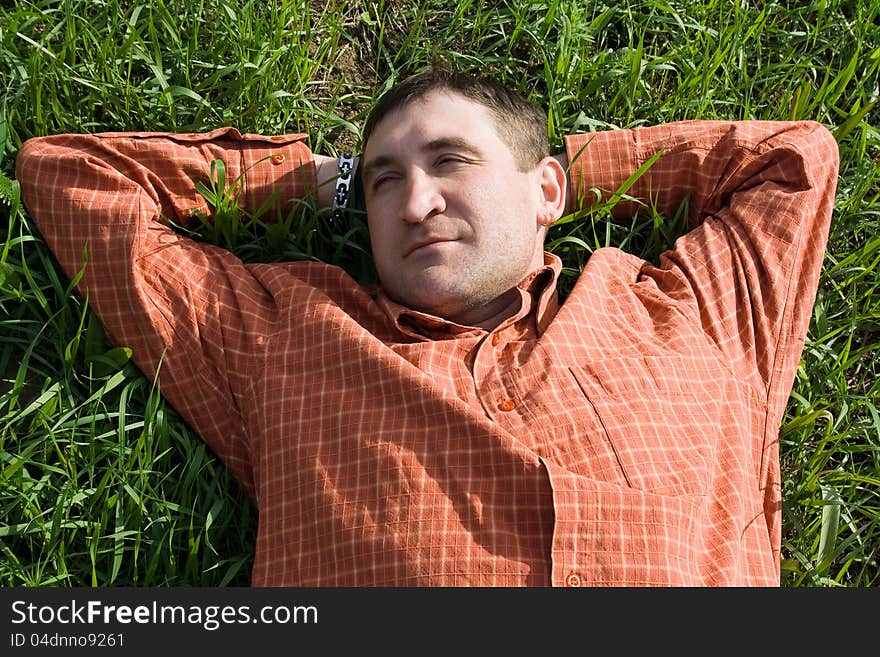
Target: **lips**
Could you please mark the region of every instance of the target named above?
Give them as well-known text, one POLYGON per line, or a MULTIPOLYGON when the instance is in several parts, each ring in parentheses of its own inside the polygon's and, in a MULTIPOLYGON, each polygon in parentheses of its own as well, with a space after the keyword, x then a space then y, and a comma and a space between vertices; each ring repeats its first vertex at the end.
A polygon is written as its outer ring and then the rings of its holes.
POLYGON ((437 243, 455 241, 456 238, 440 236, 430 236, 428 237, 422 238, 411 243, 404 252, 403 256, 406 257, 408 256, 417 250, 426 246, 437 243))

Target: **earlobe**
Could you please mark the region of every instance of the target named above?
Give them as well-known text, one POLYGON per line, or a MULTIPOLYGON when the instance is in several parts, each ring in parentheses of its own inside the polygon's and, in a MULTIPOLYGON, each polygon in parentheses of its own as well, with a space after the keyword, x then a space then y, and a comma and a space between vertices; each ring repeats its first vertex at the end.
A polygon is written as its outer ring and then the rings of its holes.
POLYGON ((539 225, 549 227, 564 214, 566 198, 567 175, 558 160, 553 157, 546 157, 539 164, 539 178, 541 198, 541 207, 537 215, 537 221, 539 225))
POLYGON ((550 213, 539 213, 537 220, 538 225, 544 227, 549 227, 553 225, 559 217, 554 215, 550 213))

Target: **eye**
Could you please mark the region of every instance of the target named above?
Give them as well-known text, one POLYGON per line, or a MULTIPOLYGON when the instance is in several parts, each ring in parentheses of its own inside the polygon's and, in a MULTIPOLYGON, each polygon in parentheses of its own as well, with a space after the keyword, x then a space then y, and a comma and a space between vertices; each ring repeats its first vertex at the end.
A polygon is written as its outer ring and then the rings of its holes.
POLYGON ((435 166, 442 167, 447 167, 461 164, 465 164, 466 162, 462 157, 453 155, 444 155, 437 158, 435 162, 435 166))
POLYGON ((378 175, 373 181, 372 186, 373 190, 378 189, 384 184, 390 181, 395 178, 395 175, 390 173, 386 173, 378 175))

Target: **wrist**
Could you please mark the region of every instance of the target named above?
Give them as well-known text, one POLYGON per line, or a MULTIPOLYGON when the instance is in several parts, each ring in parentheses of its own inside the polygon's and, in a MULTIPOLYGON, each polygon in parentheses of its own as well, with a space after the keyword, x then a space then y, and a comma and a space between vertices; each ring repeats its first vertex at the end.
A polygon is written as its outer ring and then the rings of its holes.
POLYGON ((344 227, 348 220, 345 215, 350 212, 365 214, 365 208, 362 191, 358 186, 358 172, 359 156, 343 153, 340 158, 317 154, 313 155, 316 170, 317 198, 318 211, 324 214, 330 214, 330 221, 344 227))
POLYGON ((335 183, 338 173, 338 159, 333 157, 316 154, 313 157, 315 162, 317 190, 317 204, 319 210, 330 210, 335 192, 335 183))

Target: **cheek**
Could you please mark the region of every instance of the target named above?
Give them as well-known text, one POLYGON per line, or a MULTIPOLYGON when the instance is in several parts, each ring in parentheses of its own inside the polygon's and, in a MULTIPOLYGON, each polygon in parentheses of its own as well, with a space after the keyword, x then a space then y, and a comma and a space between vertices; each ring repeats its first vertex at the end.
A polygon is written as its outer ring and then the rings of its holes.
POLYGON ((526 233, 531 234, 536 227, 537 205, 535 200, 529 189, 523 186, 509 185, 500 185, 488 190, 486 194, 475 201, 482 209, 481 214, 497 235, 509 236, 514 239, 522 239, 526 233))
POLYGON ((388 216, 388 209, 382 203, 373 202, 367 208, 368 228, 370 237, 374 245, 381 245, 385 243, 388 236, 390 223, 388 216))
POLYGON ((519 214, 535 203, 535 196, 527 176, 513 174, 507 177, 498 178, 494 176, 481 181, 480 184, 469 189, 468 197, 469 201, 495 211, 500 210, 519 214))
POLYGON ((381 217, 377 219, 371 218, 374 216, 367 214, 371 217, 368 223, 371 247, 373 258, 377 266, 381 269, 385 264, 394 265, 395 246, 399 243, 400 237, 388 222, 383 220, 381 217))

